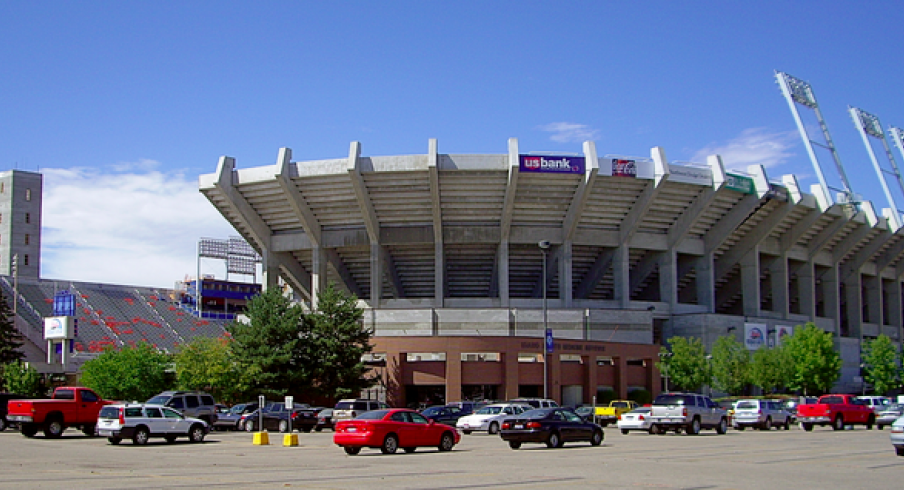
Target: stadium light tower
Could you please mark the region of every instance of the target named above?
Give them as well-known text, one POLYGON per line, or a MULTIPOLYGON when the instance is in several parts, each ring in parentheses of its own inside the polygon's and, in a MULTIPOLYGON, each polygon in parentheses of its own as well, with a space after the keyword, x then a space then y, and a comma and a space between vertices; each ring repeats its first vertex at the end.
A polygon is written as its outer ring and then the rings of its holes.
POLYGON ((820 110, 813 91, 809 83, 782 72, 775 71, 776 79, 788 103, 820 183, 827 198, 834 204, 836 200, 846 203, 856 203, 860 200, 852 191, 844 170, 839 156, 820 110), (829 184, 814 149, 814 145, 828 150, 832 155, 841 184, 840 188, 829 184), (823 134, 824 141, 814 141, 809 135, 798 109, 798 105, 802 106, 813 111, 823 134), (834 195, 831 191, 836 191, 834 195))
POLYGON ((902 213, 899 200, 894 197, 904 198, 904 181, 877 116, 857 108, 849 106, 849 111, 856 127, 861 136, 892 211, 892 216, 888 217, 892 220, 893 230, 898 230, 902 225, 902 213), (880 140, 891 167, 882 167, 870 141, 870 137, 880 140), (892 184, 897 192, 893 193, 888 180, 889 175, 895 178, 892 184))

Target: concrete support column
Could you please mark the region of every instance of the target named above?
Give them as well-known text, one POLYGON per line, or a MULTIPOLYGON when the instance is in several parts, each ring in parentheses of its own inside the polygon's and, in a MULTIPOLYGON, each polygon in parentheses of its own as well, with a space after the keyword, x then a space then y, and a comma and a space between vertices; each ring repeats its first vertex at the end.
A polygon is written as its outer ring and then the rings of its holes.
POLYGON ((457 401, 462 399, 462 374, 461 349, 450 345, 446 351, 446 369, 445 373, 446 389, 446 401, 457 401))
POLYGON ((319 301, 319 297, 321 293, 326 286, 327 268, 327 261, 324 247, 317 246, 312 249, 311 293, 311 305, 312 309, 316 309, 319 301))
POLYGON ((677 290, 678 286, 678 276, 677 253, 673 250, 668 250, 660 254, 659 265, 659 273, 660 301, 667 303, 671 306, 673 312, 675 306, 678 302, 677 290))
POLYGON ((262 291, 273 287, 277 287, 279 283, 279 277, 280 273, 279 268, 279 261, 274 254, 265 249, 262 254, 262 291))
POLYGON ((612 264, 613 269, 614 293, 614 299, 619 302, 621 308, 628 308, 630 301, 630 252, 627 244, 623 244, 616 248, 612 264))
POLYGON ((502 307, 510 307, 509 284, 509 242, 506 240, 502 240, 499 245, 497 253, 497 263, 498 285, 500 302, 502 307))
POLYGON ((435 243, 434 271, 435 271, 434 291, 435 305, 436 308, 443 308, 444 304, 445 290, 444 291, 445 277, 444 254, 443 243, 435 243))
POLYGON ((559 271, 559 280, 560 298, 564 308, 571 308, 573 305, 573 284, 572 265, 573 261, 572 248, 572 242, 569 240, 563 243, 560 250, 560 258, 558 263, 559 271))
POLYGON ((383 259, 382 248, 379 243, 371 243, 370 248, 370 295, 373 308, 379 308, 382 295, 383 273, 383 259))
POLYGON ((715 293, 714 262, 713 255, 710 253, 702 256, 695 260, 695 264, 697 295, 698 305, 707 307, 707 312, 711 313, 715 313, 715 293))
POLYGON ((772 262, 769 267, 771 280, 772 306, 772 311, 784 318, 788 318, 790 312, 789 297, 789 274, 787 257, 783 255, 779 255, 772 262))
POLYGON ((885 323, 894 327, 898 335, 897 341, 901 342, 904 337, 902 337, 902 311, 902 286, 900 281, 896 278, 888 283, 886 288, 887 298, 887 305, 886 309, 888 313, 888 317, 885 323))
POLYGON ((867 323, 882 325, 884 321, 882 317, 882 282, 880 278, 875 276, 863 276, 862 281, 865 294, 866 308, 868 315, 864 316, 863 321, 867 323))
POLYGON ((800 314, 807 316, 811 320, 815 320, 816 314, 816 280, 813 261, 806 261, 801 264, 797 271, 798 296, 800 309, 800 314))
POLYGON ((396 350, 386 350, 386 358, 385 377, 384 381, 386 385, 386 403, 390 406, 400 407, 407 406, 408 400, 405 399, 405 392, 403 378, 406 360, 406 353, 396 350))
POLYGON ((848 329, 847 336, 851 338, 860 338, 861 336, 863 319, 862 286, 861 274, 856 273, 844 281, 845 291, 845 300, 848 329))
POLYGON ((835 320, 835 329, 834 334, 839 337, 840 334, 842 321, 840 303, 840 284, 837 264, 833 264, 822 276, 822 290, 825 308, 825 316, 835 320))
POLYGON ((518 354, 517 350, 510 350, 505 353, 504 361, 505 363, 503 392, 499 395, 504 399, 511 399, 519 397, 519 369, 518 354))
POLYGON ((555 352, 554 353, 546 355, 544 361, 549 362, 548 371, 548 398, 555 400, 560 404, 562 403, 561 378, 561 363, 559 358, 560 354, 555 352))
POLYGON ((757 317, 760 316, 761 295, 760 290, 760 263, 758 246, 753 249, 740 260, 741 272, 741 279, 743 299, 743 311, 745 316, 757 317))

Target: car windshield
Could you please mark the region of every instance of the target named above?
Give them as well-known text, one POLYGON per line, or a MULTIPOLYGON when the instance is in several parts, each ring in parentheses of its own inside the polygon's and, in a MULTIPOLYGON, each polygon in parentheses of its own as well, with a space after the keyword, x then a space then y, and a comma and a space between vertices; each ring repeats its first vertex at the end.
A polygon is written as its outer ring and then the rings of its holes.
POLYGON ((542 419, 547 417, 554 410, 546 408, 547 409, 535 409, 526 411, 520 414, 518 418, 533 419, 542 419))
POLYGON ((424 409, 421 413, 426 416, 431 416, 436 415, 441 413, 442 409, 442 407, 429 407, 431 408, 424 409))
POLYGON ((736 409, 740 410, 741 409, 757 409, 758 407, 757 403, 753 401, 741 401, 736 404, 736 409))
POLYGON ((693 405, 693 402, 689 403, 687 401, 688 397, 684 395, 672 394, 664 394, 656 397, 653 404, 656 405, 693 405))
POLYGON ((236 405, 231 408, 230 413, 235 414, 242 414, 246 406, 245 404, 238 404, 240 405, 236 405))
POLYGON ((489 415, 498 414, 502 411, 503 407, 501 406, 488 406, 482 408, 475 413, 481 415, 489 415))
POLYGON ((167 401, 171 400, 171 396, 165 395, 159 395, 152 398, 146 402, 147 404, 160 405, 165 405, 167 401))
POLYGON ((336 406, 335 407, 336 410, 350 410, 353 408, 354 402, 338 402, 336 406))
POLYGON ((650 407, 641 407, 631 411, 630 413, 648 413, 651 411, 650 407))
POLYGON ((369 411, 357 416, 354 420, 382 420, 390 410, 372 410, 374 411, 369 411))
POLYGON ((99 418, 110 419, 114 419, 118 418, 119 408, 110 406, 106 406, 101 409, 99 413, 99 418))

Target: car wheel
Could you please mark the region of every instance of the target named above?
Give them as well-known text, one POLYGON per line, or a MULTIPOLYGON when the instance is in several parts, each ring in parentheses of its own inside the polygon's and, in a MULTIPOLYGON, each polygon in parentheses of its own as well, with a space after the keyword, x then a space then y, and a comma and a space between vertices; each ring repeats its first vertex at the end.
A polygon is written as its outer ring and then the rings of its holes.
POLYGON ((735 428, 735 429, 741 431, 743 431, 747 428, 744 426, 738 426, 736 427, 735 428))
POLYGON ((393 454, 397 451, 398 447, 398 438, 393 434, 389 434, 385 438, 381 447, 382 454, 393 454))
POLYGON ((455 443, 454 438, 449 432, 443 434, 438 449, 441 451, 451 451, 453 448, 455 443))
POLYGON ((108 441, 111 445, 119 445, 122 439, 118 437, 110 437, 109 436, 108 441))
POLYGON ((555 448, 560 447, 561 443, 560 437, 558 433, 552 432, 549 436, 546 444, 548 448, 555 448))
POLYGON ((310 433, 312 429, 309 427, 308 427, 300 429, 305 433, 310 433))
POLYGON ((344 448, 345 452, 349 455, 356 455, 360 453, 361 449, 361 447, 357 447, 345 446, 344 448))
POLYGON ((23 436, 31 438, 35 436, 38 430, 38 425, 31 423, 24 423, 20 425, 20 431, 23 436))
POLYGON ((659 426, 655 424, 654 424, 650 426, 649 430, 649 434, 653 435, 662 434, 661 430, 659 426))
POLYGON ((47 421, 43 430, 45 437, 52 438, 58 438, 62 436, 64 429, 62 421, 58 418, 54 418, 47 421))
POLYGON ((491 435, 498 433, 499 427, 498 428, 498 423, 494 422, 493 422, 489 425, 488 432, 491 435))
POLYGON ((289 432, 289 425, 287 420, 280 420, 279 424, 278 429, 280 433, 285 433, 289 432))
POLYGON ((868 430, 872 430, 873 426, 875 422, 875 417, 872 415, 870 415, 867 422, 867 426, 866 426, 868 430))
POLYGON ((96 427, 94 424, 90 424, 82 427, 82 433, 89 437, 94 437, 97 435, 96 432, 96 427))
POLYGON ((136 431, 132 438, 133 444, 138 445, 146 445, 149 439, 150 435, 148 429, 143 427, 139 427, 136 431))
POLYGON ((842 430, 844 427, 844 421, 842 416, 838 415, 834 420, 832 428, 837 431, 838 430, 842 430))
POLYGON ((808 432, 813 430, 813 424, 807 423, 801 423, 800 425, 803 430, 808 432))
POLYGON ((877 424, 877 429, 881 431, 882 429, 883 431, 884 426, 881 424, 877 424))
POLYGON ((463 430, 462 432, 466 435, 469 435, 473 432, 470 430, 463 430))
POLYGON ((322 431, 322 427, 315 427, 314 430, 316 432, 320 432, 322 431))
POLYGON ((722 418, 719 423, 716 427, 716 431, 718 435, 723 435, 727 433, 727 420, 724 418, 722 418))
POLYGON ((249 432, 254 432, 254 428, 255 424, 253 420, 246 420, 244 424, 245 430, 249 432))
POLYGON ((627 429, 621 429, 621 433, 624 435, 628 435, 629 434, 629 430, 627 429))
POLYGON ((189 431, 189 440, 194 443, 198 443, 203 442, 205 436, 205 432, 203 428, 200 424, 196 424, 191 427, 189 431))
POLYGON ((771 430, 772 426, 772 421, 771 417, 767 417, 766 421, 764 422, 762 426, 762 430, 767 430, 765 431, 771 430))
POLYGON ((700 427, 701 427, 699 419, 695 417, 687 428, 687 435, 698 435, 700 431, 700 427))
POLYGON ((904 447, 897 447, 896 445, 895 449, 898 456, 904 456, 904 447))
MULTIPOLYGON (((602 442, 604 438, 604 435, 602 431, 594 431, 592 435, 590 440, 590 444, 593 446, 599 446, 602 442)), ((623 433, 627 433, 626 429, 623 433)))
POLYGON ((405 453, 413 453, 415 452, 417 448, 415 447, 405 447, 403 449, 405 453))
POLYGON ((168 435, 164 437, 166 442, 171 444, 175 442, 177 438, 176 436, 172 435, 168 435))
POLYGON ((521 446, 521 442, 513 441, 509 441, 509 444, 510 448, 516 450, 520 448, 521 446))
POLYGON ((4 431, 8 426, 8 424, 5 418, 6 417, 0 417, 0 432, 4 431))

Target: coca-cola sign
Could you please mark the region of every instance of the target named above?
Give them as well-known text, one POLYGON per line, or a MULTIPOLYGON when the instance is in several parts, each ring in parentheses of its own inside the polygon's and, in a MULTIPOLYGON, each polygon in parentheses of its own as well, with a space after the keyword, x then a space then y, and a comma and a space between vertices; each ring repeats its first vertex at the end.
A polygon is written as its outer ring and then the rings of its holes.
POLYGON ((520 163, 519 169, 523 172, 564 173, 580 174, 585 172, 585 157, 563 156, 548 156, 526 155, 519 155, 520 163))

